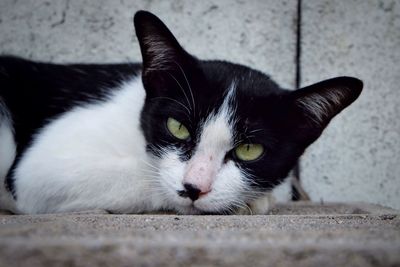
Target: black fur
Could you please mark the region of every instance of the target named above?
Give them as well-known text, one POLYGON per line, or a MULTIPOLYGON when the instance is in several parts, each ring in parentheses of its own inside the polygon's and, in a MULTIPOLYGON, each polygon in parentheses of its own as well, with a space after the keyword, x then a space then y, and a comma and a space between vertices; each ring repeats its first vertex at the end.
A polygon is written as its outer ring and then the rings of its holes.
POLYGON ((7 108, 12 120, 14 129, 14 136, 17 146, 17 157, 6 179, 7 187, 13 192, 13 184, 12 173, 24 151, 29 145, 36 132, 47 123, 61 114, 68 111, 75 106, 96 101, 104 101, 111 92, 116 89, 118 84, 135 75, 140 69, 140 64, 80 64, 62 65, 34 62, 12 56, 1 56, 0 61, 0 97, 7 108))
MULTIPOLYGON (((265 152, 260 159, 250 162, 244 162, 237 159, 232 151, 227 153, 226 160, 232 160, 241 168, 252 174, 254 178, 250 185, 264 190, 273 188, 285 178, 307 146, 316 140, 333 117, 356 99, 361 92, 362 82, 354 78, 344 77, 332 79, 294 92, 281 88, 265 74, 247 67, 222 61, 202 61, 189 54, 181 47, 167 27, 156 16, 141 10, 135 16, 134 22, 143 57, 143 68, 138 64, 95 65, 93 64, 63 65, 33 62, 13 57, 0 57, 0 96, 12 117, 17 147, 18 159, 29 145, 34 134, 49 121, 77 105, 97 101, 104 101, 117 85, 141 71, 143 83, 146 90, 146 98, 141 117, 141 125, 148 144, 148 150, 159 156, 161 147, 174 146, 182 150, 182 160, 189 160, 197 142, 201 124, 209 114, 218 110, 230 85, 234 82, 237 87, 235 132, 237 133, 235 142, 260 143, 265 147, 265 152), (168 117, 174 117, 186 125, 193 138, 186 141, 180 141, 169 134, 165 124, 168 117), (304 104, 315 99, 324 99, 325 111, 320 117, 324 121, 317 122, 316 115, 304 104), (177 102, 192 105, 190 114, 177 102), (339 98, 339 102, 333 100, 332 96, 339 98)), ((12 179, 8 178, 8 183, 12 188, 12 179)))
POLYGON ((160 148, 173 145, 184 151, 183 159, 189 159, 198 140, 192 139, 181 141, 170 135, 164 125, 168 117, 173 117, 179 120, 189 129, 191 136, 198 137, 201 124, 211 112, 215 112, 221 105, 227 90, 234 81, 237 87, 236 103, 237 107, 235 130, 237 134, 235 143, 247 142, 263 144, 266 151, 262 157, 255 161, 245 162, 238 160, 232 151, 228 152, 225 160, 234 160, 237 165, 253 175, 252 186, 264 189, 270 189, 282 182, 306 148, 318 138, 332 117, 355 100, 361 92, 362 82, 354 78, 346 77, 335 78, 294 92, 281 88, 265 74, 247 67, 222 61, 201 61, 190 55, 180 46, 172 34, 158 18, 147 12, 138 12, 135 17, 135 26, 143 57, 143 80, 147 94, 145 105, 142 114, 142 126, 150 148, 155 154, 159 154, 160 148), (326 100, 331 114, 326 114, 322 123, 316 124, 312 114, 299 105, 298 101, 304 98, 309 101, 307 97, 314 94, 326 100), (192 91, 196 109, 187 116, 184 108, 175 101, 191 105, 187 99, 192 91), (153 52, 154 47, 166 52, 167 56, 160 60, 153 52), (334 103, 327 92, 341 96, 340 104, 334 103))

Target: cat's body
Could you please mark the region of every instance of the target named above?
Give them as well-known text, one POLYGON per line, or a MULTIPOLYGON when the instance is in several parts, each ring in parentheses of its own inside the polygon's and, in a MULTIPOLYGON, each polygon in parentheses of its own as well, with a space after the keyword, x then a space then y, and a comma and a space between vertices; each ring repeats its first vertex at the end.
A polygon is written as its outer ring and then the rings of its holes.
POLYGON ((306 147, 318 137, 331 118, 356 99, 361 91, 362 83, 355 79, 346 77, 329 80, 293 93, 282 89, 264 74, 242 66, 220 61, 201 61, 186 53, 161 21, 145 11, 135 15, 135 25, 143 56, 143 67, 138 64, 100 65, 58 65, 32 62, 10 57, 0 57, 0 206, 21 213, 39 213, 103 209, 118 213, 132 213, 171 210, 183 213, 217 213, 234 212, 252 202, 282 182, 306 147))

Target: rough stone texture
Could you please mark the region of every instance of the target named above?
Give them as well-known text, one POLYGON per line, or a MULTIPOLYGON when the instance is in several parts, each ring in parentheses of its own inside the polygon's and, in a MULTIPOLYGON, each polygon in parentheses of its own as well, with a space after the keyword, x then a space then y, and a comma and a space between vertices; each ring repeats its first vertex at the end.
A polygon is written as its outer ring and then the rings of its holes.
POLYGON ((251 216, 187 216, 165 215, 112 215, 87 212, 66 214, 26 216, 0 215, 0 266, 157 266, 311 266, 398 266, 400 262, 400 216, 398 211, 376 206, 363 204, 330 204, 324 205, 304 203, 280 204, 271 211, 273 215, 251 216))
POLYGON ((302 176, 303 184, 313 200, 338 201, 363 201, 382 204, 400 208, 400 111, 399 107, 400 93, 399 87, 400 75, 400 1, 353 0, 349 1, 329 0, 320 1, 303 1, 302 12, 302 42, 301 73, 303 86, 331 77, 342 75, 358 77, 364 81, 364 91, 355 104, 334 119, 322 136, 308 151, 302 162, 302 176))

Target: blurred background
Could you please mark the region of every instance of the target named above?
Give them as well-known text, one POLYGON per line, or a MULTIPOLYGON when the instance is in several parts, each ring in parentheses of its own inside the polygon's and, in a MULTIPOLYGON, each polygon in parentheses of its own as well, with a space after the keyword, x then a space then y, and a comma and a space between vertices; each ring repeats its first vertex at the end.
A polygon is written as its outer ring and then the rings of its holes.
MULTIPOLYGON (((118 1, 66 0, 0 0, 0 54, 11 54, 37 60, 57 62, 113 62, 140 61, 141 57, 132 22, 133 12, 143 9, 153 12, 163 20, 187 50, 202 59, 223 59, 247 65, 265 72, 285 88, 304 86, 329 78, 342 75, 358 77, 364 81, 364 91, 356 102, 333 120, 320 139, 307 150, 300 163, 300 177, 304 188, 313 201, 321 202, 335 201, 339 202, 360 201, 379 204, 400 209, 400 12, 400 1, 390 0, 290 0, 286 1, 268 0, 240 0, 200 1, 192 0, 178 1, 122 0, 118 1)), ((290 186, 286 183, 275 192, 279 201, 290 200, 290 186)))

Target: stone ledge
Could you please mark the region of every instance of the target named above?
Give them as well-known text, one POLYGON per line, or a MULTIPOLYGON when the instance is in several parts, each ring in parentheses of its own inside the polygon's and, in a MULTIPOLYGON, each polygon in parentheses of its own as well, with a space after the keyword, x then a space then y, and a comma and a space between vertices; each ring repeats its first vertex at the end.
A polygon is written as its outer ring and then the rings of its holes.
POLYGON ((278 205, 270 212, 277 215, 232 216, 188 216, 166 215, 114 215, 101 213, 100 211, 64 214, 34 215, 0 215, 0 266, 153 266, 157 265, 168 266, 287 266, 394 266, 400 264, 400 215, 399 211, 368 204, 339 204, 292 203, 278 205))

